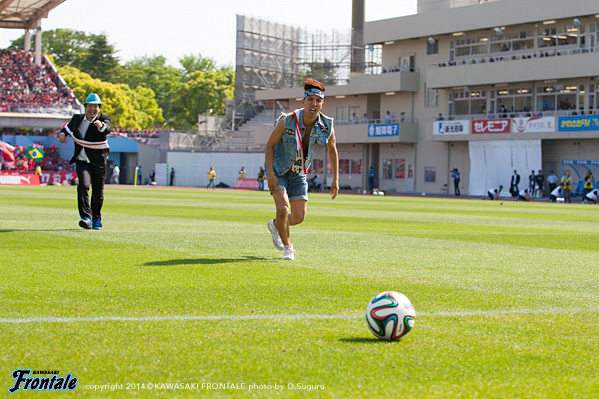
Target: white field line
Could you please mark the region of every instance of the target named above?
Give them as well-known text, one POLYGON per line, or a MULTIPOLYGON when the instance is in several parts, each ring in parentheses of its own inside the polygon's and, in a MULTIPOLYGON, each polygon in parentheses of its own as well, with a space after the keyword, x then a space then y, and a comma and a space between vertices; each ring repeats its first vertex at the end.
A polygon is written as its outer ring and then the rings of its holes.
MULTIPOLYGON (((334 315, 298 314, 300 315, 231 315, 209 316, 186 316, 182 315, 164 316, 131 317, 115 316, 81 317, 43 317, 21 318, 4 318, 0 319, 0 324, 54 323, 99 322, 140 322, 183 321, 218 321, 235 320, 239 321, 254 320, 307 320, 330 319, 357 319, 365 317, 364 314, 334 315)), ((589 308, 562 308, 540 309, 516 309, 512 310, 470 311, 443 312, 423 312, 417 313, 417 317, 456 317, 479 316, 489 316, 549 314, 584 313, 599 313, 599 307, 591 307, 589 308)))

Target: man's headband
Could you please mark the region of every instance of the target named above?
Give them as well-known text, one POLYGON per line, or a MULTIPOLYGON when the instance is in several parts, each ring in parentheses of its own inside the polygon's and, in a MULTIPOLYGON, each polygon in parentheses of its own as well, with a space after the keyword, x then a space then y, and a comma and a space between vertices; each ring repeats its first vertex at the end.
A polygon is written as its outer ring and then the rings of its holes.
POLYGON ((312 95, 320 97, 322 99, 324 99, 324 92, 317 88, 310 88, 304 92, 304 98, 312 95))

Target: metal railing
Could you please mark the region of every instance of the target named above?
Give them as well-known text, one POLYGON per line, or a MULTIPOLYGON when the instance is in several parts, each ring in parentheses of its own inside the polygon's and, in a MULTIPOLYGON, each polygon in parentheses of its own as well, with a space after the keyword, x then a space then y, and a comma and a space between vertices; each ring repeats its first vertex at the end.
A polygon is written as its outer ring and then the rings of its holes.
POLYGON ((594 48, 584 49, 560 49, 552 48, 550 49, 539 48, 532 50, 523 50, 516 52, 502 52, 494 54, 490 54, 485 56, 467 57, 460 57, 460 59, 452 61, 447 61, 427 64, 427 68, 440 67, 448 67, 470 65, 492 63, 541 58, 589 53, 593 53, 599 51, 599 49, 594 48))

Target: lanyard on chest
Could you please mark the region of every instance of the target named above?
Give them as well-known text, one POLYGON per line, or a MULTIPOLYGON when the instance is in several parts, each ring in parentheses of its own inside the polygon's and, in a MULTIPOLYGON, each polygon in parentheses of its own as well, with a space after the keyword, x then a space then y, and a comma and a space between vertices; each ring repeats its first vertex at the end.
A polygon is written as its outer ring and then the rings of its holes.
POLYGON ((296 173, 301 174, 307 174, 308 172, 305 165, 306 164, 305 159, 303 154, 303 150, 302 135, 300 127, 299 118, 300 110, 294 111, 294 115, 296 123, 296 134, 297 138, 296 143, 296 156, 290 168, 290 170, 296 173))
MULTIPOLYGON (((106 140, 99 142, 92 142, 83 140, 76 138, 74 134, 70 129, 67 122, 62 126, 65 130, 71 137, 76 143, 83 147, 91 149, 107 149, 109 148, 108 141, 106 140)), ((91 125, 96 118, 94 118, 90 124, 91 125)))

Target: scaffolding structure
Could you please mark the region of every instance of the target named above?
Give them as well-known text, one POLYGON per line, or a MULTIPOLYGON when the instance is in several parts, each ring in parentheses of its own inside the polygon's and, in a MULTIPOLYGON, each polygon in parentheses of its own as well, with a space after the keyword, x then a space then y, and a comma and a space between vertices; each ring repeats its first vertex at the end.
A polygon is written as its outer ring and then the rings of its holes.
MULTIPOLYGON (((237 15, 236 75, 235 88, 234 120, 236 126, 253 117, 267 107, 272 105, 256 103, 254 94, 256 90, 289 88, 301 86, 304 78, 313 77, 322 81, 325 86, 348 84, 351 71, 360 70, 366 73, 380 73, 382 46, 373 46, 352 48, 352 30, 342 31, 304 31, 299 28, 258 19, 237 15), (363 63, 359 68, 352 68, 352 49, 364 55, 358 62, 363 63)), ((278 103, 279 108, 285 108, 278 103)))

